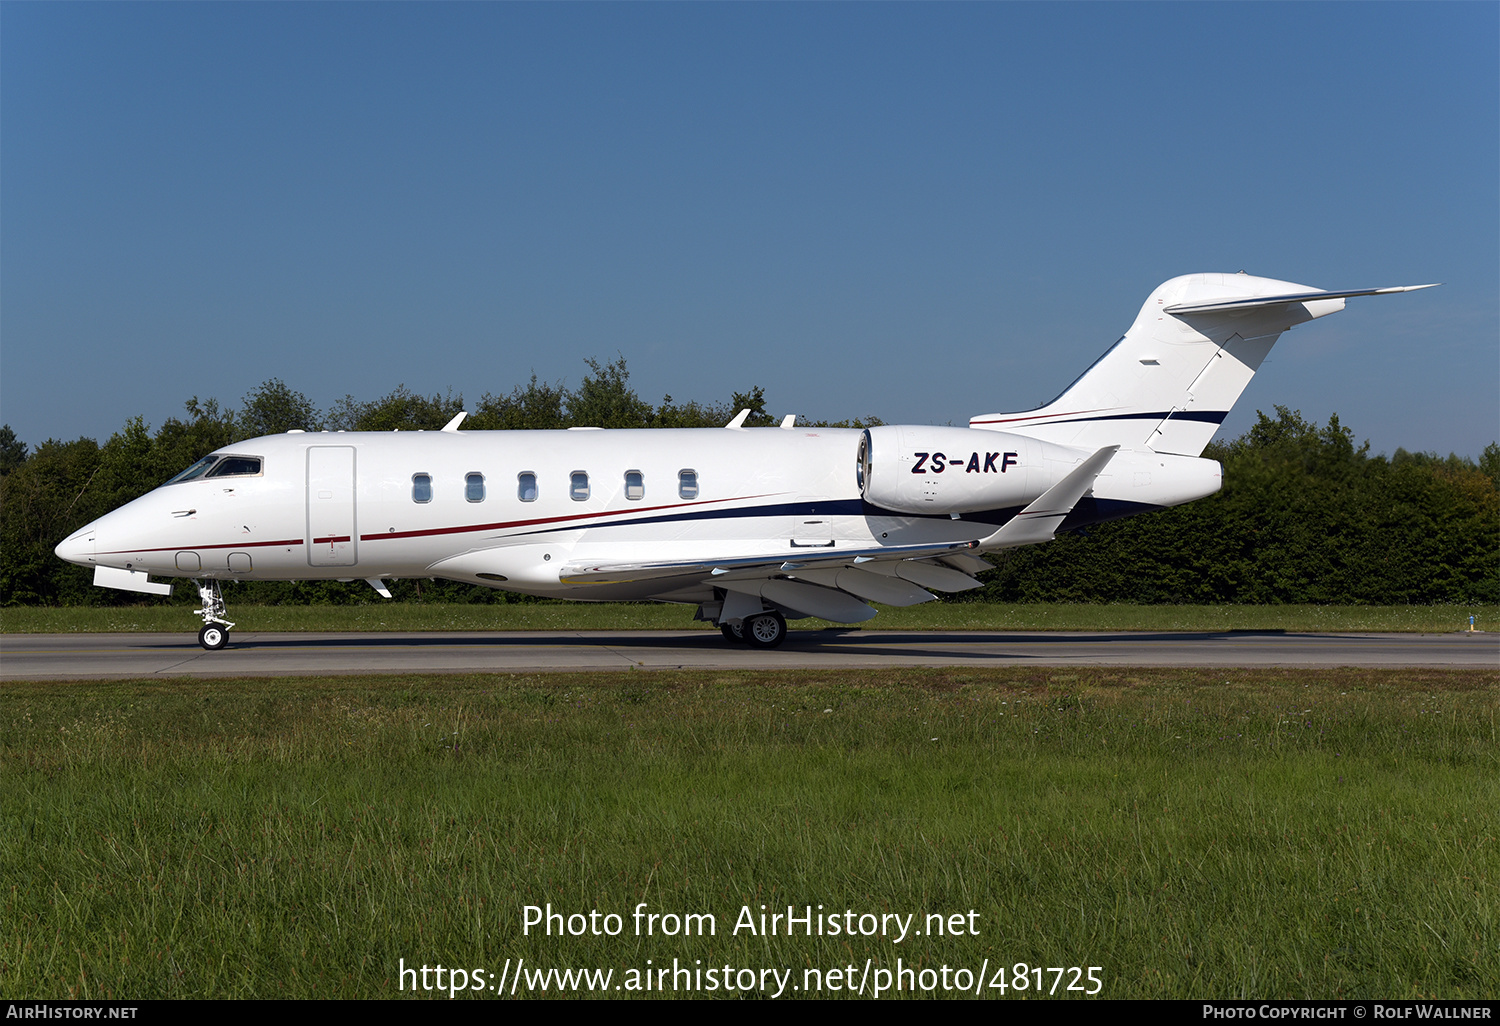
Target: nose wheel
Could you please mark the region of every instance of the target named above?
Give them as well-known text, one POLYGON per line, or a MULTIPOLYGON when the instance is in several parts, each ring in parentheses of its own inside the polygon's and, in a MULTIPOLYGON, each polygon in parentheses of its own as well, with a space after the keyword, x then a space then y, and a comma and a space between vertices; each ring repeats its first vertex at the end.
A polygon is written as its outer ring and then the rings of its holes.
POLYGON ((212 651, 221 650, 227 646, 229 637, 229 629, 217 623, 210 623, 205 625, 199 630, 198 637, 199 643, 204 649, 212 651))
POLYGON ((203 581, 195 580, 203 605, 197 613, 205 623, 198 633, 198 641, 205 650, 215 651, 224 649, 228 643, 230 629, 235 625, 225 618, 226 608, 220 587, 216 580, 203 581))

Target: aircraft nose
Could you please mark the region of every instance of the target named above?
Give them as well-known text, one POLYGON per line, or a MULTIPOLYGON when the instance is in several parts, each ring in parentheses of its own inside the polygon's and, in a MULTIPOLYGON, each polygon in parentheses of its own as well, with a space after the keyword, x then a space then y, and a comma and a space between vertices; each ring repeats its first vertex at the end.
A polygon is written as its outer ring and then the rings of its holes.
POLYGON ((95 533, 93 525, 89 526, 74 533, 57 545, 54 551, 59 558, 68 562, 87 566, 94 564, 95 546, 95 533))

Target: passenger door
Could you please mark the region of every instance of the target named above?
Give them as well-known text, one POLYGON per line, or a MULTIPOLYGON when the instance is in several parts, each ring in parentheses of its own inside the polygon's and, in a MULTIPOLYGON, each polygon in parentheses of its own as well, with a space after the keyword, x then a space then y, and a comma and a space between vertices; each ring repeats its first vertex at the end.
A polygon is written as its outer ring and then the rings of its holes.
POLYGON ((309 566, 354 566, 357 562, 356 483, 356 454, 353 446, 312 446, 307 451, 307 548, 309 566))

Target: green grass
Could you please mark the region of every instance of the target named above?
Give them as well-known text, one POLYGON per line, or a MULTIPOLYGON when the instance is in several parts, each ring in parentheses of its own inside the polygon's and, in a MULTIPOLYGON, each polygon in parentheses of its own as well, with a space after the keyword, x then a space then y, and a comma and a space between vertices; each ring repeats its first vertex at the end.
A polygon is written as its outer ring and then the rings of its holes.
MULTIPOLYGON (((1500 606, 1173 606, 963 603, 927 603, 901 609, 885 607, 866 626, 872 629, 937 630, 1102 630, 1180 631, 1266 630, 1349 632, 1448 632, 1467 628, 1469 615, 1476 616, 1478 630, 1493 630, 1500 621, 1500 606)), ((531 603, 503 604, 456 604, 388 603, 353 606, 257 606, 232 604, 229 613, 240 631, 332 631, 713 629, 691 620, 692 607, 655 604, 531 603)), ((186 606, 154 604, 125 607, 0 608, 0 633, 177 632, 192 629, 199 622, 186 606)), ((793 621, 793 629, 826 626, 822 620, 793 621)))
POLYGON ((1500 693, 1495 672, 1100 670, 1048 670, 458 676, 7 685, 0 689, 0 973, 8 998, 395 997, 399 962, 499 971, 509 958, 533 967, 629 970, 672 963, 790 970, 905 967, 1103 966, 1104 997, 1493 997, 1500 989, 1500 693), (742 906, 928 915, 975 913, 979 936, 876 938, 732 935, 742 906), (621 937, 522 935, 522 907, 550 903, 556 911, 620 913, 621 937), (649 911, 716 915, 715 937, 635 937, 629 913, 642 901, 649 911))

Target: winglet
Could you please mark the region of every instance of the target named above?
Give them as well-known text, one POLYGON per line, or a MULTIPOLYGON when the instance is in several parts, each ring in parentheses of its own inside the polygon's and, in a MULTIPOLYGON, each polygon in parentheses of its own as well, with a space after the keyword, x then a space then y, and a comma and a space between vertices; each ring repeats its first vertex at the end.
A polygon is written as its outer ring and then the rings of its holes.
POLYGON ((1046 542, 1053 539, 1060 524, 1093 485, 1096 479, 1120 447, 1116 445, 1102 447, 983 542, 985 548, 1009 547, 1046 542))
POLYGON ((457 433, 460 425, 468 415, 467 411, 463 411, 458 414, 440 430, 443 432, 450 433, 457 433))
POLYGON ((794 414, 787 414, 780 423, 780 427, 785 430, 789 430, 793 429, 795 425, 796 415, 794 414))
POLYGON ((751 412, 749 409, 742 409, 726 426, 727 429, 734 430, 742 430, 745 421, 751 412))

